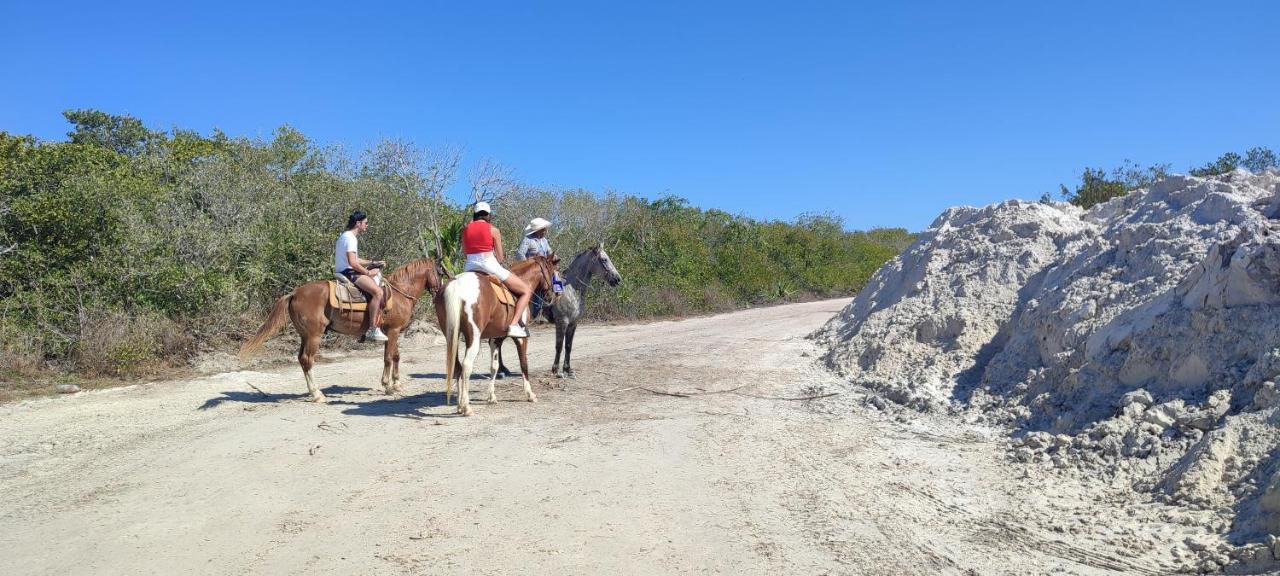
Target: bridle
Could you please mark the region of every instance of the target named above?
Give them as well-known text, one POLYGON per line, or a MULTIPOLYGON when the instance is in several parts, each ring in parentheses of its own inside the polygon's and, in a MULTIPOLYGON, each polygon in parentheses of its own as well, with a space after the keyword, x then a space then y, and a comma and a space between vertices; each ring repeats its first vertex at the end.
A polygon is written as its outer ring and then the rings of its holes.
MULTIPOLYGON (((575 256, 569 267, 571 270, 573 267, 573 262, 576 262, 579 257, 587 252, 595 252, 592 256, 596 261, 602 273, 608 276, 608 270, 600 256, 600 251, 590 248, 575 256)), ((570 283, 580 279, 580 277, 569 273, 567 269, 560 274, 570 283)), ((591 274, 591 266, 587 266, 589 274, 591 274)))
POLYGON ((547 266, 546 257, 541 256, 534 257, 544 281, 544 286, 543 290, 545 294, 546 291, 552 290, 553 281, 553 277, 547 266))
MULTIPOLYGON (((412 302, 416 302, 419 297, 411 296, 389 279, 386 280, 386 285, 396 292, 408 299, 412 302)), ((443 268, 438 261, 434 261, 432 266, 436 268, 436 272, 439 278, 439 271, 443 269, 443 268)), ((424 277, 424 290, 428 287, 426 283, 428 279, 424 277)))

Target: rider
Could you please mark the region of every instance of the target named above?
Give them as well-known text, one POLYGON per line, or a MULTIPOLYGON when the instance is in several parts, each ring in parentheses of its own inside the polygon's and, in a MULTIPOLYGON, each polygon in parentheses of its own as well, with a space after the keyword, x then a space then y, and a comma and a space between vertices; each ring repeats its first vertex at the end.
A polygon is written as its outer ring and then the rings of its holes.
POLYGON ((338 238, 335 248, 335 270, 354 284, 369 296, 367 309, 371 311, 370 327, 365 334, 366 339, 381 342, 388 339, 380 329, 382 311, 383 291, 375 280, 370 266, 385 266, 385 261, 377 261, 358 258, 357 254, 358 244, 357 236, 368 229, 369 223, 367 215, 359 209, 349 216, 346 230, 338 238))
POLYGON ((466 258, 465 271, 479 271, 493 275, 517 296, 514 320, 508 329, 508 337, 528 337, 527 332, 520 321, 529 304, 531 290, 528 284, 518 276, 512 274, 502 266, 503 259, 502 238, 499 228, 491 224, 491 208, 487 202, 480 201, 475 204, 473 210, 473 221, 462 230, 462 245, 466 258))
MULTIPOLYGON (((525 235, 516 249, 515 257, 519 262, 534 256, 550 257, 552 253, 546 234, 552 223, 542 218, 534 217, 524 230, 525 235)), ((535 293, 532 298, 531 316, 536 319, 546 304, 541 293, 535 293)), ((558 274, 553 280, 553 288, 556 293, 561 292, 561 283, 558 274)))

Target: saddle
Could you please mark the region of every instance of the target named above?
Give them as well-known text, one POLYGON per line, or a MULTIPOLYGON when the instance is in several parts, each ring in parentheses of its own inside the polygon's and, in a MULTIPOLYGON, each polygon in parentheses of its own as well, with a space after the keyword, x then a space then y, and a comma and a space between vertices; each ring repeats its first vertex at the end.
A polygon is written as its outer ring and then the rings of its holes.
POLYGON ((495 296, 499 302, 509 307, 514 307, 516 302, 515 298, 508 288, 504 285, 494 276, 481 272, 474 272, 483 280, 487 279, 492 289, 495 296))
MULTIPOLYGON (((353 283, 344 276, 336 275, 334 280, 328 281, 329 293, 329 304, 332 308, 355 312, 367 311, 368 301, 367 296, 353 283)), ((383 288, 384 294, 388 293, 389 289, 384 278, 379 274, 377 278, 378 285, 383 288)), ((383 311, 389 310, 390 298, 386 296, 383 303, 383 311)))

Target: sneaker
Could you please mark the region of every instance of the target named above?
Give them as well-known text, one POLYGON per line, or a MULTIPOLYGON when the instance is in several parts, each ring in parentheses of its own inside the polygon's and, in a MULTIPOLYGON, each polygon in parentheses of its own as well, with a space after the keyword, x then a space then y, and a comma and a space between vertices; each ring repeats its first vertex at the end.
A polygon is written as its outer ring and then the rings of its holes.
POLYGON ((514 324, 509 326, 507 335, 510 337, 519 338, 527 338, 528 336, 526 329, 518 324, 514 324))
POLYGON ((365 335, 366 339, 375 341, 376 342, 384 342, 388 340, 387 336, 379 328, 375 327, 367 331, 365 335))

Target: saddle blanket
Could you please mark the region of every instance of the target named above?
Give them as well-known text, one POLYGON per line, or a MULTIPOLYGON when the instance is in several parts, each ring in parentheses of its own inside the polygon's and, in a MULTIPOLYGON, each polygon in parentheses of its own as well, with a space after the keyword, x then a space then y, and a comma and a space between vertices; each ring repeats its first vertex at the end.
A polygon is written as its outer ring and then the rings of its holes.
MULTIPOLYGON (((366 311, 368 305, 366 296, 356 285, 340 275, 337 279, 328 281, 329 291, 329 306, 349 311, 366 311)), ((383 289, 384 295, 388 295, 389 291, 385 281, 379 276, 379 284, 383 289)), ((385 296, 383 304, 384 311, 389 309, 390 298, 385 296)))

